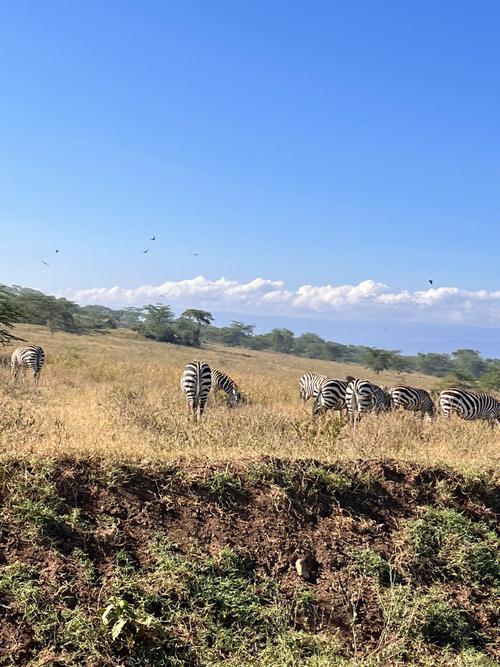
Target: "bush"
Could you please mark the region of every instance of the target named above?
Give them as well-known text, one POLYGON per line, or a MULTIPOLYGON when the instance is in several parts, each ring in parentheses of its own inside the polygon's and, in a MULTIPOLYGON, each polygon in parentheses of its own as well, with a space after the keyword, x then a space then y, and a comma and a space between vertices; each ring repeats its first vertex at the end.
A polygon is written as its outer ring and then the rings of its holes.
POLYGON ((423 517, 409 522, 407 526, 407 535, 410 545, 410 568, 414 566, 434 577, 439 577, 445 580, 460 580, 466 583, 476 582, 485 585, 500 585, 500 539, 483 523, 475 523, 463 515, 453 510, 428 508, 423 517))

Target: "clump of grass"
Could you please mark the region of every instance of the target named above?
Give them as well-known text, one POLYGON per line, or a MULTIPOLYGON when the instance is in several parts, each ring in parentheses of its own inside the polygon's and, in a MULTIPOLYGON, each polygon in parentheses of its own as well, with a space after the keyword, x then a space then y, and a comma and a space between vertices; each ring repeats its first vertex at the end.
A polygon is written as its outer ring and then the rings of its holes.
POLYGON ((369 548, 359 548, 352 551, 352 556, 355 564, 360 573, 368 576, 372 576, 378 578, 379 582, 386 585, 394 581, 399 581, 400 577, 386 560, 381 555, 369 548))
POLYGON ((82 519, 81 510, 77 507, 68 507, 62 498, 58 495, 57 490, 51 478, 53 471, 50 465, 39 469, 26 470, 21 475, 19 470, 12 470, 12 476, 5 475, 2 484, 7 494, 8 501, 5 505, 4 510, 9 516, 9 520, 13 520, 19 524, 20 529, 27 537, 40 539, 54 544, 70 537, 76 539, 78 535, 84 535, 87 529, 86 522, 82 519))
POLYGON ((467 647, 472 641, 474 634, 472 629, 463 611, 443 601, 435 601, 425 597, 421 607, 421 632, 425 641, 440 645, 447 645, 457 649, 467 647))
POLYGON ((409 560, 409 568, 415 567, 433 577, 445 580, 458 580, 468 583, 499 586, 500 582, 500 541, 496 534, 483 523, 474 522, 453 509, 437 509, 429 507, 421 518, 407 522, 407 539, 410 547, 409 560))
POLYGON ((249 465, 247 471, 247 475, 252 483, 275 484, 291 497, 297 496, 307 498, 311 501, 315 499, 331 500, 342 497, 352 489, 353 480, 346 475, 333 469, 332 467, 315 462, 309 463, 290 463, 286 466, 280 461, 267 461, 249 465))
POLYGON ((161 534, 152 539, 151 550, 154 560, 145 570, 138 571, 125 553, 117 561, 113 591, 103 610, 103 620, 112 639, 125 651, 133 647, 135 659, 148 661, 140 664, 163 665, 164 656, 169 653, 173 664, 217 664, 217 661, 240 655, 251 655, 268 640, 277 634, 283 622, 283 613, 276 603, 279 595, 277 585, 266 577, 255 577, 251 563, 230 549, 223 549, 218 555, 210 557, 194 552, 187 556, 183 555, 161 534))
POLYGON ((242 480, 239 476, 229 470, 221 471, 217 470, 213 472, 204 480, 203 485, 217 502, 222 505, 229 505, 234 504, 237 500, 241 498, 244 492, 242 480))
POLYGON ((99 656, 99 642, 100 638, 95 626, 95 618, 80 606, 66 603, 72 599, 68 584, 56 587, 52 582, 48 584, 41 577, 36 567, 18 561, 3 568, 0 577, 0 596, 3 600, 3 607, 14 609, 22 619, 28 633, 33 637, 33 641, 47 647, 54 656, 60 656, 66 665, 80 665, 85 660, 92 660, 99 656))
POLYGON ((314 589, 308 588, 304 588, 298 590, 295 595, 295 602, 296 608, 299 613, 307 613, 312 610, 317 603, 317 595, 314 589))

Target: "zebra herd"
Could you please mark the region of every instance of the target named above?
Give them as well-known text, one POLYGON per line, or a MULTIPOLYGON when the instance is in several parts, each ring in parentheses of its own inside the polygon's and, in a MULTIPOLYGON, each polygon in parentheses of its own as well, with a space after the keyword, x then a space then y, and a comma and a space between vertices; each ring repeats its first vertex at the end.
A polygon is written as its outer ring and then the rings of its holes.
MULTIPOLYGON (((363 413, 373 412, 377 414, 394 409, 408 410, 431 418, 437 413, 434 401, 428 391, 400 384, 388 390, 365 379, 357 379, 349 375, 344 380, 313 373, 304 373, 299 380, 299 394, 303 402, 313 398, 312 416, 331 410, 347 415, 354 424, 363 413)), ((204 411, 211 390, 216 402, 217 394, 222 391, 228 396, 228 403, 232 408, 243 401, 243 396, 234 381, 223 371, 211 368, 206 362, 192 361, 186 365, 181 378, 181 388, 186 398, 190 413, 200 419, 204 411)), ((446 418, 454 414, 466 420, 485 419, 492 425, 500 422, 500 401, 485 393, 477 393, 451 387, 439 393, 439 409, 446 418)), ((24 345, 15 349, 11 357, 11 373, 15 381, 20 373, 30 370, 37 385, 45 360, 44 350, 39 345, 24 345)))
MULTIPOLYGON (((299 393, 303 401, 314 398, 312 414, 316 415, 327 410, 335 410, 348 415, 354 425, 362 413, 373 412, 377 414, 393 409, 402 409, 419 413, 423 416, 434 417, 436 410, 433 399, 428 391, 404 385, 398 385, 389 390, 364 379, 356 379, 349 375, 345 380, 336 379, 313 373, 305 373, 299 380, 299 393)), ((460 389, 450 388, 439 393, 439 404, 442 414, 447 417, 455 414, 466 420, 486 419, 492 425, 500 422, 500 401, 485 393, 475 393, 460 389)))

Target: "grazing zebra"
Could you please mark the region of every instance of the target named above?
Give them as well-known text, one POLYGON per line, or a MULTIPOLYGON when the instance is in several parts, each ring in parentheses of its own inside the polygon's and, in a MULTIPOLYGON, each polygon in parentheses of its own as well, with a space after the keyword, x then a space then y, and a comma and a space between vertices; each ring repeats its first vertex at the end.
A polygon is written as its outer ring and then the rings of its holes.
POLYGON ((500 401, 485 393, 474 393, 469 391, 458 389, 448 389, 441 392, 439 397, 439 401, 442 413, 447 417, 456 414, 463 419, 468 420, 484 419, 489 421, 492 426, 495 422, 500 423, 500 401))
POLYGON ((300 398, 304 403, 312 397, 316 397, 318 393, 320 385, 324 380, 328 379, 326 376, 310 372, 302 375, 299 380, 299 386, 300 398))
POLYGON ((11 357, 11 373, 15 381, 21 368, 24 372, 28 369, 32 372, 35 384, 38 384, 39 376, 45 360, 45 355, 43 350, 40 346, 34 345, 29 345, 25 346, 21 346, 15 349, 11 357))
POLYGON ((346 401, 346 389, 350 382, 331 378, 325 378, 320 384, 317 390, 312 413, 314 415, 327 410, 338 410, 340 413, 347 408, 346 401))
POLYGON ((396 409, 403 409, 415 412, 420 412, 422 417, 426 414, 432 417, 434 415, 435 407, 432 399, 428 391, 404 385, 397 385, 390 390, 390 394, 392 403, 396 409))
POLYGON ((374 411, 378 414, 382 412, 390 409, 391 399, 389 394, 382 388, 374 384, 367 380, 357 379, 349 383, 346 392, 346 400, 349 417, 355 423, 361 413, 374 411))
POLYGON ((199 420, 203 413, 211 386, 211 370, 207 363, 199 361, 192 361, 186 365, 185 369, 182 375, 180 385, 187 399, 189 411, 199 420))
POLYGON ((229 406, 234 407, 242 398, 241 394, 239 391, 235 382, 225 373, 217 369, 212 369, 211 374, 211 383, 214 399, 219 391, 223 391, 229 396, 229 406))

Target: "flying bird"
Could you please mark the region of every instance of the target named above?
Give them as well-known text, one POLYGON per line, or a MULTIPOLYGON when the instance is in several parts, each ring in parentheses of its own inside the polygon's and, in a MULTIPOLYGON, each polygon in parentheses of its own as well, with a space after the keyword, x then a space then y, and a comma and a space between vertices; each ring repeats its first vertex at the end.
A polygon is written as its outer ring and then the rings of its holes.
POLYGON ((197 253, 194 253, 193 256, 199 256, 199 255, 198 251, 197 253))
POLYGON ((143 253, 141 254, 145 254, 149 252, 149 249, 147 249, 141 252, 143 253))
POLYGON ((43 260, 40 261, 45 265, 50 266, 50 264, 43 260))
POLYGON ((157 237, 154 236, 149 240, 154 241, 155 241, 155 238, 157 237))
POLYGON ((59 250, 57 249, 55 250, 56 254, 59 253, 59 250))
POLYGON ((432 287, 434 281, 430 279, 428 281, 432 287))

